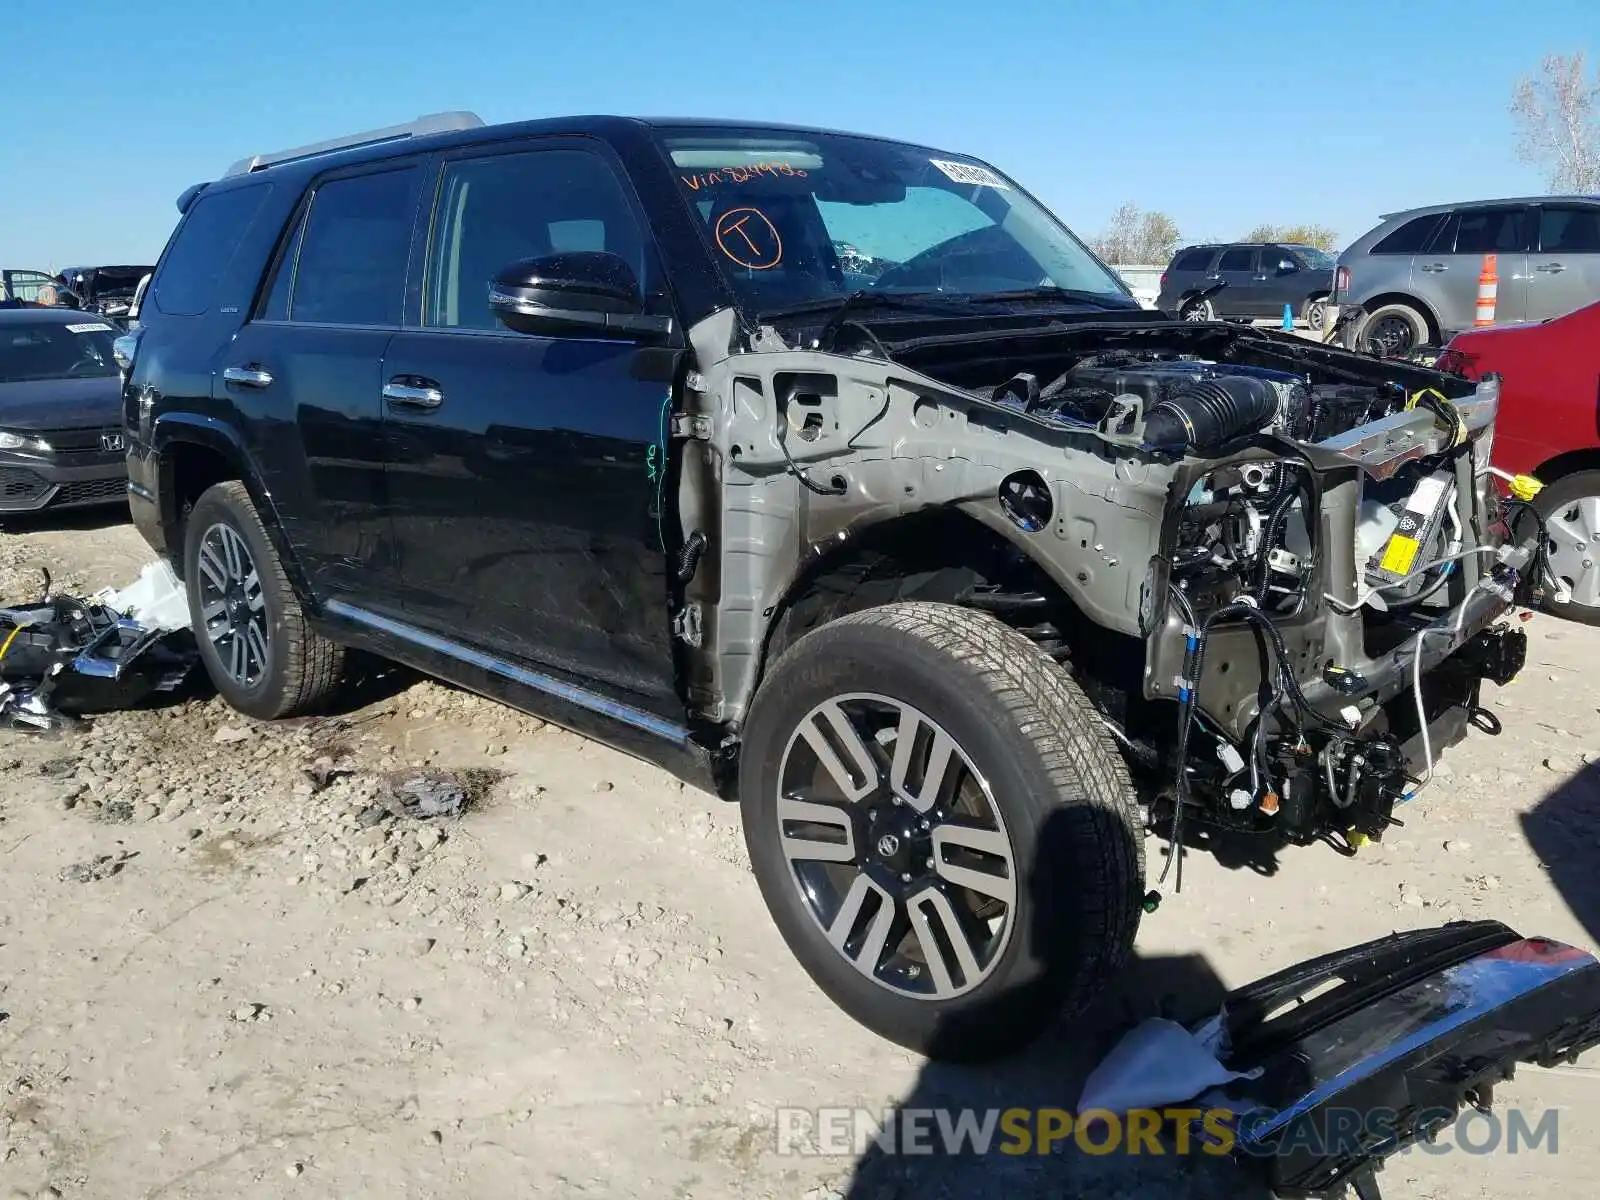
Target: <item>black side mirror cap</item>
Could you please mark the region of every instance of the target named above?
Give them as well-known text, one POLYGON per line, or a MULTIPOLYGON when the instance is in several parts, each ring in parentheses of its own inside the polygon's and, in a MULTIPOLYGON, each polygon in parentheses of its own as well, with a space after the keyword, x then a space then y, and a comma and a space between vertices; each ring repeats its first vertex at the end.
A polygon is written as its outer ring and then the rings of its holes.
POLYGON ((631 266, 619 255, 601 251, 581 251, 518 260, 498 271, 489 285, 489 305, 499 321, 512 331, 542 336, 610 337, 628 340, 653 341, 671 333, 672 318, 646 313, 639 283, 631 266))

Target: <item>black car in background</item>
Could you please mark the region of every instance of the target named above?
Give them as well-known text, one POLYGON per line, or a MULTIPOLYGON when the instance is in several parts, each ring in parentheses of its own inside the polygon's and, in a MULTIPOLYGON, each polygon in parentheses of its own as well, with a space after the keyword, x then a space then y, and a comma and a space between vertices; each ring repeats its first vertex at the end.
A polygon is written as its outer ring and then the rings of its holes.
POLYGON ((57 273, 56 280, 76 297, 79 308, 119 319, 127 314, 141 279, 154 271, 152 265, 105 265, 68 267, 57 273))
POLYGON ((1332 287, 1335 259, 1322 250, 1306 245, 1269 243, 1232 243, 1190 246, 1179 250, 1162 276, 1157 307, 1192 321, 1278 319, 1288 303, 1295 318, 1319 330, 1323 325, 1323 313, 1332 287))
POLYGON ((0 519, 14 514, 111 503, 126 503, 126 462, 120 410, 120 372, 113 354, 114 326, 97 316, 63 308, 37 307, 0 310, 0 519))

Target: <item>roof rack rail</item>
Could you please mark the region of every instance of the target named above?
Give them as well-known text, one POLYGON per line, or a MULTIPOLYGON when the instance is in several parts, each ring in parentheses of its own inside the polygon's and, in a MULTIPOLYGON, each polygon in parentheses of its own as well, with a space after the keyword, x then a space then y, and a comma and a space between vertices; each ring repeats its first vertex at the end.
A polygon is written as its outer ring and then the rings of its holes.
POLYGON ((229 178, 262 170, 278 164, 320 156, 343 150, 441 133, 481 128, 486 124, 479 116, 468 110, 423 115, 408 123, 367 131, 304 146, 260 154, 240 160, 228 169, 222 178, 229 178))

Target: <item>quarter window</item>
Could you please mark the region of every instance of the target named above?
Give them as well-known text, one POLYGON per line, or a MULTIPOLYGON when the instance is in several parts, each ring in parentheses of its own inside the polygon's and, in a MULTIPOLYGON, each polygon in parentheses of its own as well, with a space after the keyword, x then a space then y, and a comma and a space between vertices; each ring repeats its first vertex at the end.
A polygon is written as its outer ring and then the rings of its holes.
POLYGON ((151 286, 152 306, 167 315, 194 316, 207 312, 241 242, 270 191, 270 185, 263 183, 199 196, 191 206, 151 286))
POLYGON ((1209 248, 1186 250, 1175 260, 1170 269, 1174 271, 1205 271, 1215 251, 1209 248))
POLYGON ((1371 248, 1370 254, 1416 254, 1424 249, 1433 233, 1444 218, 1444 214, 1435 213, 1412 219, 1384 237, 1371 248))
POLYGON ((423 322, 427 327, 493 330, 501 328, 488 305, 489 284, 496 274, 516 261, 566 252, 603 250, 626 260, 647 295, 649 287, 645 238, 616 176, 604 160, 588 151, 551 149, 507 154, 455 162, 445 166, 428 252, 423 322))

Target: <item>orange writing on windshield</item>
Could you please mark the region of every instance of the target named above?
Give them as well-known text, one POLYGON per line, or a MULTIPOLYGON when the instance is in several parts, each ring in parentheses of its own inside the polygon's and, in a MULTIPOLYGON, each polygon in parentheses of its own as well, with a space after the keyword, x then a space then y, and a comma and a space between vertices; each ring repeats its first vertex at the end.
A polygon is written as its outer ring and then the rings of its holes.
POLYGON ((786 177, 803 178, 808 174, 806 170, 792 167, 789 163, 773 161, 739 166, 729 166, 701 174, 680 177, 685 185, 692 190, 728 183, 743 184, 753 179, 786 177))
POLYGON ((773 222, 759 209, 752 207, 743 207, 728 210, 717 221, 715 227, 715 239, 722 253, 737 264, 752 270, 767 270, 781 263, 783 250, 781 238, 773 222))

